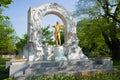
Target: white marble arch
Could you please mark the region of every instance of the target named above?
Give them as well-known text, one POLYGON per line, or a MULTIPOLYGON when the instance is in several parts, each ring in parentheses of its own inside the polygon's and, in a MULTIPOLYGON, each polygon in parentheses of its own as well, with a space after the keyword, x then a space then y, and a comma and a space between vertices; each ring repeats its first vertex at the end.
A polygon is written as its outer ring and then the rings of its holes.
POLYGON ((68 12, 65 8, 61 6, 56 3, 47 3, 49 4, 45 4, 37 7, 33 7, 29 9, 28 14, 28 31, 27 29, 28 33, 27 32, 28 36, 28 45, 29 60, 31 59, 31 61, 35 59, 38 60, 43 60, 44 52, 42 45, 42 38, 41 23, 44 16, 51 14, 53 14, 59 17, 63 22, 65 26, 64 33, 65 31, 64 38, 65 36, 64 41, 64 46, 66 49, 65 53, 67 56, 69 60, 80 59, 80 54, 82 54, 81 48, 78 48, 78 43, 79 41, 76 34, 76 22, 74 17, 72 13, 68 12), (74 54, 74 52, 76 56, 72 58, 72 57, 74 54), (76 51, 75 49, 77 49, 77 51, 76 51), (77 54, 75 53, 77 52, 77 54))
POLYGON ((37 39, 33 39, 33 36, 32 36, 34 33, 34 38, 38 37, 37 36, 41 31, 41 23, 44 16, 51 14, 53 14, 59 17, 63 22, 65 26, 65 44, 66 44, 68 40, 69 40, 72 35, 72 34, 76 34, 76 22, 74 16, 63 7, 59 5, 56 3, 47 3, 49 4, 45 4, 38 7, 34 7, 29 9, 28 16, 28 30, 29 40, 30 42, 37 39))

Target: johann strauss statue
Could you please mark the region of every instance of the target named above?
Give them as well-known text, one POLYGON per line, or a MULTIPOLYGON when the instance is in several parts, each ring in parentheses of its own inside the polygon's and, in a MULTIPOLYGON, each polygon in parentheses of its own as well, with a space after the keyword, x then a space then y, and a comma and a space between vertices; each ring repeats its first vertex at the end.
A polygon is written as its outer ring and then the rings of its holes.
POLYGON ((53 26, 53 27, 55 30, 54 35, 56 42, 56 46, 61 45, 60 32, 61 29, 64 29, 64 27, 65 26, 61 25, 60 24, 57 20, 56 25, 53 26))

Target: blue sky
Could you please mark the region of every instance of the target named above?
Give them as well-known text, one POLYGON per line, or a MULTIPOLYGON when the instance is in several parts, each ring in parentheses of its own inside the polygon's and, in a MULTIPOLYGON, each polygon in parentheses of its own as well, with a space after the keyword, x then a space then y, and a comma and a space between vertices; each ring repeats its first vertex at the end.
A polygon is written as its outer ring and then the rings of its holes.
MULTIPOLYGON (((75 6, 78 0, 14 0, 14 1, 13 3, 9 5, 9 8, 4 10, 3 14, 10 17, 12 25, 13 25, 13 27, 15 30, 18 36, 21 37, 23 36, 23 34, 27 33, 27 18, 28 10, 30 7, 34 7, 42 5, 48 3, 57 3, 65 8, 69 11, 71 12, 75 10, 76 7, 75 6)), ((54 15, 48 15, 44 17, 42 21, 42 26, 46 26, 50 24, 50 25, 54 25, 56 21, 60 21, 62 23, 61 19, 58 17, 54 15)))

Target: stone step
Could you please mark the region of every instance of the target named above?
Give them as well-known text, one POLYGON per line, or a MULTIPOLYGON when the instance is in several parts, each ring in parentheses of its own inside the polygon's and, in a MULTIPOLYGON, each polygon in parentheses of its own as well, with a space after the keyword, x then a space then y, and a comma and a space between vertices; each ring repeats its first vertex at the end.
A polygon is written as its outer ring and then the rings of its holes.
POLYGON ((85 74, 92 74, 104 72, 106 70, 101 69, 97 70, 99 69, 93 69, 91 70, 87 70, 75 71, 59 71, 51 73, 52 72, 45 72, 44 75, 49 75, 60 74, 64 75, 62 74, 69 75, 82 74, 80 75, 85 74))
POLYGON ((88 64, 86 65, 91 65, 95 63, 95 62, 91 60, 81 61, 77 60, 79 61, 75 60, 77 61, 41 61, 31 62, 29 63, 31 68, 36 66, 39 67, 52 67, 65 66, 70 66, 77 65, 78 66, 88 64))
POLYGON ((49 67, 35 68, 30 68, 34 70, 41 69, 45 71, 55 71, 53 70, 61 71, 63 70, 66 71, 64 70, 68 71, 77 70, 75 71, 80 70, 86 70, 97 69, 101 69, 105 66, 101 65, 94 65, 88 66, 90 65, 82 66, 73 65, 71 66, 67 66, 53 67, 49 67))

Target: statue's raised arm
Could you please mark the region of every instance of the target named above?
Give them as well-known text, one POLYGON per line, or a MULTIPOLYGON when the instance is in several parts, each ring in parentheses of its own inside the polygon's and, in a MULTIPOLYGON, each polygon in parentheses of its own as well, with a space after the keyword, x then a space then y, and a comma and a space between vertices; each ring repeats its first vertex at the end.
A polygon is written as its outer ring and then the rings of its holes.
POLYGON ((64 30, 64 25, 60 25, 60 29, 63 30, 64 30))

